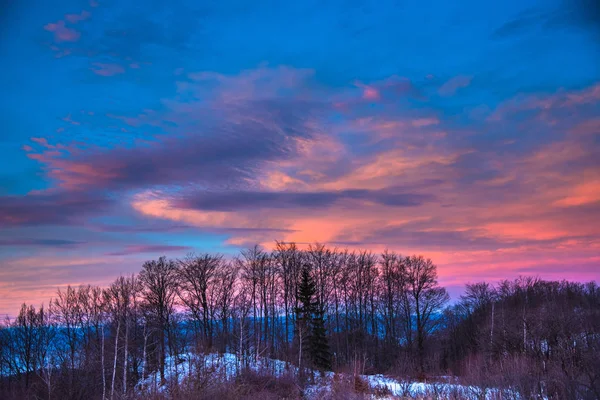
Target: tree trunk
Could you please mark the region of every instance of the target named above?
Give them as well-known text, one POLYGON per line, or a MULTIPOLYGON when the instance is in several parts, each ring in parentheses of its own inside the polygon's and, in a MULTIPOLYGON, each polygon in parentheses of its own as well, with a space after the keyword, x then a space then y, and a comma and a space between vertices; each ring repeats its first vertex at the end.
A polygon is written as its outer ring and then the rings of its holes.
POLYGON ((125 323, 125 335, 124 352, 123 373, 123 394, 125 395, 127 391, 127 382, 128 360, 128 342, 129 326, 128 321, 126 316, 125 323))
POLYGON ((146 327, 144 324, 144 333, 143 331, 144 339, 143 349, 142 364, 142 382, 144 382, 145 378, 145 373, 147 361, 147 339, 148 335, 146 331, 146 327))
POLYGON ((113 365, 113 369, 111 385, 111 400, 113 399, 114 395, 115 382, 116 372, 117 363, 118 349, 118 340, 120 329, 120 320, 119 318, 117 325, 117 327, 115 339, 114 360, 113 365))
POLYGON ((106 380, 105 359, 105 340, 104 325, 102 325, 101 334, 102 334, 101 343, 101 360, 102 374, 103 386, 102 399, 105 400, 106 398, 106 380))

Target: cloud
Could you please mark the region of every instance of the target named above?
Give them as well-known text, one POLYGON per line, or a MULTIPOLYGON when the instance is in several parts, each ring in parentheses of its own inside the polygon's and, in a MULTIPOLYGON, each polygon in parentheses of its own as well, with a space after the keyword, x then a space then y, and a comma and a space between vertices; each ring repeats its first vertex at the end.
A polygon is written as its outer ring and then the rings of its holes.
POLYGON ((91 16, 91 13, 87 11, 83 10, 80 14, 66 14, 65 17, 66 20, 74 24, 87 19, 91 16))
POLYGON ((439 124, 439 120, 437 118, 433 117, 431 118, 420 118, 412 121, 412 125, 415 127, 424 127, 439 124))
POLYGON ((0 302, 0 312, 16 313, 23 301, 37 306, 48 303, 51 298, 55 297, 58 288, 64 288, 68 285, 77 286, 84 284, 106 286, 119 275, 138 272, 143 260, 134 256, 127 258, 119 256, 92 255, 82 256, 72 253, 59 255, 56 251, 49 248, 40 248, 34 256, 3 259, 0 271, 0 291, 2 295, 0 302))
POLYGON ((173 202, 174 206, 179 208, 218 211, 240 211, 258 209, 298 208, 315 208, 328 207, 339 201, 349 200, 366 201, 389 206, 404 207, 414 207, 433 200, 435 196, 407 192, 399 188, 385 188, 387 189, 373 191, 362 189, 350 189, 338 191, 303 192, 254 192, 248 191, 216 192, 208 192, 204 191, 180 198, 173 202))
POLYGON ((86 242, 61 239, 43 239, 21 238, 18 239, 14 239, 0 240, 0 246, 47 246, 52 247, 73 246, 80 245, 86 242))
POLYGON ((178 253, 189 251, 191 248, 187 246, 167 245, 127 245, 124 249, 120 251, 107 253, 107 255, 112 256, 118 256, 135 254, 146 253, 153 253, 158 255, 162 255, 165 253, 177 252, 178 253))
POLYGON ((492 38, 497 39, 503 39, 529 32, 533 28, 537 25, 541 25, 550 18, 554 14, 550 11, 537 10, 532 8, 533 9, 527 9, 508 21, 504 23, 492 33, 492 38))
POLYGON ((145 221, 136 221, 136 225, 114 224, 97 224, 91 227, 94 231, 105 232, 132 233, 141 233, 180 232, 196 228, 192 226, 183 224, 165 224, 153 221, 145 221))
POLYGON ((560 1, 557 4, 549 3, 550 7, 546 7, 542 8, 538 7, 528 9, 520 13, 513 18, 496 29, 492 35, 492 38, 501 39, 506 39, 514 36, 534 33, 536 29, 542 29, 546 31, 553 30, 562 29, 566 27, 579 29, 597 36, 600 34, 600 7, 597 1, 591 0, 560 1))
MULTIPOLYGON (((151 235, 154 244, 134 244, 115 249, 103 248, 99 257, 128 260, 161 253, 178 255, 189 250, 176 242, 187 234, 212 234, 223 248, 232 249, 258 243, 270 249, 275 240, 309 243, 317 241, 353 249, 368 248, 376 252, 388 248, 407 254, 424 253, 440 264, 440 276, 444 283, 455 285, 471 277, 497 278, 565 261, 567 253, 587 267, 599 249, 596 221, 600 214, 600 169, 597 113, 598 101, 597 84, 575 90, 522 94, 488 106, 494 117, 471 119, 469 108, 449 114, 436 96, 426 97, 437 89, 431 81, 424 88, 398 77, 364 83, 378 91, 378 102, 364 101, 364 91, 352 80, 344 87, 328 87, 315 80, 314 71, 282 67, 262 67, 230 75, 208 72, 177 75, 176 93, 155 108, 141 109, 126 115, 95 113, 94 118, 107 124, 95 129, 110 132, 128 129, 122 140, 67 140, 65 135, 32 138, 26 155, 39 163, 51 188, 21 196, 0 197, 0 223, 17 230, 16 239, 5 241, 3 245, 52 247, 18 232, 19 227, 46 225, 80 225, 100 236, 151 235)), ((74 110, 69 122, 81 122, 66 129, 90 135, 88 119, 74 110)), ((466 83, 448 81, 441 92, 450 96, 466 83)), ((590 268, 582 267, 577 273, 590 277, 590 268)))
MULTIPOLYGON (((554 128, 558 131, 532 147, 523 147, 517 138, 510 140, 512 151, 508 153, 493 141, 477 143, 471 132, 449 127, 444 119, 433 116, 398 122, 398 141, 390 142, 394 148, 377 148, 354 155, 351 162, 344 164, 343 173, 337 174, 332 166, 347 157, 348 143, 332 137, 337 130, 329 131, 329 142, 308 140, 310 151, 298 151, 292 158, 271 162, 261 173, 248 176, 252 185, 267 190, 215 190, 185 191, 174 194, 165 192, 138 197, 132 203, 133 208, 145 216, 187 223, 206 229, 220 228, 229 233, 228 243, 238 246, 259 242, 268 248, 277 239, 307 243, 315 240, 355 248, 368 247, 376 251, 389 247, 405 252, 426 252, 447 265, 466 259, 476 259, 484 252, 489 261, 497 264, 505 252, 535 254, 542 261, 544 252, 551 248, 579 249, 589 253, 598 234, 588 217, 600 215, 594 169, 597 164, 593 156, 599 144, 589 139, 593 133, 577 135, 570 132, 593 132, 595 124, 580 112, 576 118, 554 128), (454 137, 451 145, 443 135, 435 140, 411 140, 410 128, 449 130, 454 137), (408 207, 405 197, 397 205, 390 201, 396 193, 424 195, 408 207), (582 184, 580 172, 586 170, 586 184, 582 184), (316 157, 312 145, 323 152, 316 157), (268 232, 276 228, 285 228, 283 232, 268 232), (242 227, 241 231, 227 230, 235 226, 242 227), (243 229, 258 226, 258 231, 243 229)), ((572 104, 581 112, 590 104, 589 88, 580 92, 564 93, 565 98, 576 99, 572 104)), ((383 124, 370 117, 361 124, 360 135, 372 135, 383 124)), ((504 123, 518 130, 524 120, 510 117, 504 123)), ((548 101, 553 95, 538 95, 537 100, 548 101)), ((533 118, 526 123, 540 125, 540 120, 533 118)), ((497 141, 505 146, 506 138, 497 141)))
POLYGON ((457 76, 452 78, 447 81, 438 89, 438 93, 442 96, 451 96, 455 94, 458 89, 466 87, 471 83, 472 77, 466 76, 460 75, 462 76, 457 76))
MULTIPOLYGON (((290 158, 298 152, 301 140, 310 139, 315 131, 312 121, 322 112, 323 104, 319 101, 297 97, 282 97, 271 94, 266 90, 254 91, 254 80, 282 82, 290 88, 294 88, 296 78, 288 70, 273 70, 240 80, 235 80, 218 76, 214 78, 225 86, 212 95, 211 100, 191 104, 184 102, 170 102, 170 112, 166 118, 152 122, 166 127, 171 132, 134 148, 103 148, 99 147, 67 148, 60 152, 44 152, 28 155, 46 164, 49 174, 65 187, 146 187, 150 185, 183 185, 191 183, 206 185, 241 185, 266 163, 290 158), (173 124, 162 124, 167 121, 177 121, 173 124)), ((188 89, 198 93, 204 91, 202 83, 188 89)), ((194 78, 201 81, 208 78, 202 76, 194 78)), ((150 114, 140 118, 155 118, 150 114)))
MULTIPOLYGON (((561 120, 572 124, 573 111, 575 108, 586 107, 597 109, 600 98, 600 83, 596 83, 592 85, 578 90, 571 90, 569 91, 562 89, 550 94, 519 94, 508 100, 500 104, 488 118, 491 121, 497 121, 517 116, 523 116, 529 113, 535 115, 540 116, 539 120, 550 125, 561 120)), ((579 123, 589 123, 589 121, 575 121, 579 123)))
POLYGON ((380 93, 378 89, 372 86, 366 85, 359 82, 356 82, 356 86, 362 89, 362 97, 363 99, 372 101, 381 99, 380 98, 380 93))
POLYGON ((92 72, 98 75, 103 76, 112 76, 125 73, 125 69, 121 66, 117 64, 97 63, 93 63, 92 72))
POLYGON ((0 196, 0 225, 5 226, 40 225, 49 224, 64 225, 80 223, 85 216, 92 215, 108 211, 114 202, 100 193, 58 191, 45 193, 31 194, 24 196, 0 196))
POLYGON ((66 26, 64 21, 60 20, 55 23, 49 23, 44 26, 44 29, 54 34, 54 40, 57 42, 73 42, 77 41, 80 37, 80 33, 74 29, 70 28, 66 26))

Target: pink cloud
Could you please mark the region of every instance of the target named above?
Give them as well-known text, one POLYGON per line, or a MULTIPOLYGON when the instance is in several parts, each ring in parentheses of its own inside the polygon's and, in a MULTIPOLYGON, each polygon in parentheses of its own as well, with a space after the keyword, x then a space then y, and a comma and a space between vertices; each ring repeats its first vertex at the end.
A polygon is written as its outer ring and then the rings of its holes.
POLYGON ((572 128, 569 132, 574 135, 585 136, 598 134, 600 131, 600 118, 592 118, 592 119, 585 121, 572 128))
POLYGON ((41 145, 44 147, 49 148, 54 148, 54 146, 48 143, 46 138, 38 137, 32 137, 31 139, 32 141, 41 145))
POLYGON ((364 89, 363 94, 363 98, 369 100, 377 100, 380 98, 380 94, 378 90, 374 88, 366 86, 364 89))
POLYGON ((125 71, 123 67, 117 64, 111 63, 94 63, 92 70, 95 74, 102 76, 112 76, 124 73, 125 71))
POLYGON ((600 100, 600 83, 598 83, 593 86, 589 87, 577 92, 569 92, 566 94, 565 105, 574 105, 590 103, 595 102, 600 100))
POLYGON ((57 251, 37 250, 35 256, 27 256, 20 258, 12 258, 3 260, 3 264, 7 267, 0 270, 0 314, 7 313, 11 315, 17 311, 24 300, 37 306, 48 303, 50 299, 55 297, 58 288, 64 289, 67 285, 78 286, 82 284, 88 284, 104 286, 109 284, 120 274, 138 272, 143 259, 135 255, 127 257, 123 256, 109 256, 102 254, 95 249, 89 247, 84 250, 84 255, 79 252, 73 252, 68 255, 58 255, 57 251))
POLYGON ((193 248, 187 246, 169 245, 127 245, 123 250, 109 253, 106 255, 117 256, 144 253, 164 254, 165 253, 175 252, 180 253, 189 251, 193 248))
POLYGON ((423 127, 440 124, 439 123, 440 121, 436 118, 421 118, 412 121, 412 125, 415 127, 423 127))
POLYGON ((471 83, 472 77, 468 76, 461 76, 463 75, 452 78, 446 82, 438 89, 438 93, 442 96, 451 96, 455 94, 458 89, 466 87, 471 83))
POLYGON ((203 72, 187 74, 193 82, 178 82, 178 93, 193 92, 198 95, 209 97, 212 101, 221 105, 237 103, 250 99, 276 98, 282 90, 290 90, 294 92, 293 96, 300 99, 305 95, 303 87, 314 75, 314 71, 310 69, 298 69, 282 66, 275 68, 269 68, 264 65, 256 69, 243 71, 238 75, 233 76, 214 72, 203 72), (217 91, 209 89, 201 83, 208 83, 217 84, 219 88, 217 91))
MULTIPOLYGON (((385 113, 372 109, 364 100, 365 90, 358 90, 352 81, 342 92, 323 90, 317 93, 305 90, 312 71, 261 68, 235 76, 207 73, 190 75, 191 81, 177 87, 181 92, 197 94, 206 103, 167 102, 170 115, 147 111, 133 117, 108 116, 135 126, 167 120, 196 123, 202 118, 205 104, 221 118, 244 128, 239 138, 248 139, 248 127, 256 126, 259 134, 266 130, 311 132, 295 139, 287 136, 285 157, 252 159, 250 174, 244 176, 243 185, 271 194, 381 191, 391 187, 438 199, 405 208, 398 206, 396 193, 384 204, 362 197, 341 198, 330 204, 301 208, 296 204, 268 211, 247 207, 229 209, 182 205, 167 187, 181 182, 195 182, 206 161, 194 165, 199 149, 205 148, 205 142, 186 141, 181 146, 175 137, 158 144, 149 142, 131 152, 121 149, 83 151, 71 158, 56 150, 30 156, 43 163, 48 175, 63 188, 75 190, 109 187, 111 182, 124 183, 135 194, 126 200, 131 208, 143 218, 175 221, 208 229, 239 228, 229 231, 229 244, 259 243, 271 248, 275 239, 300 242, 317 241, 379 251, 387 247, 406 254, 419 253, 432 257, 440 267, 440 277, 446 282, 464 282, 465 277, 505 277, 528 268, 533 270, 561 260, 566 251, 577 255, 582 264, 596 260, 598 231, 594 224, 600 197, 600 176, 592 168, 579 168, 578 163, 592 158, 595 147, 585 145, 591 135, 597 132, 598 121, 585 121, 576 113, 561 133, 565 133, 563 141, 544 144, 526 154, 515 155, 492 148, 474 150, 468 146, 469 135, 479 134, 450 128, 432 112, 420 111, 417 117, 394 103, 385 104, 385 113), (291 115, 302 124, 287 125, 289 120, 276 120, 282 110, 242 108, 258 100, 283 105, 290 97, 311 103, 316 97, 321 103, 332 104, 339 99, 346 100, 343 124, 327 123, 330 109, 324 107, 322 120, 310 113, 291 115), (386 139, 385 148, 355 154, 341 135, 349 133, 386 139), (465 140, 458 149, 440 138, 447 127, 453 135, 465 140), (156 164, 149 160, 171 156, 156 164), (162 187, 163 193, 151 189, 162 187)), ((548 102, 545 96, 532 97, 535 107, 587 104, 597 96, 595 87, 572 94, 561 93, 558 100, 548 102)), ((409 84, 396 80, 397 84, 369 83, 386 100, 409 84)), ((444 93, 454 93, 465 84, 449 84, 444 93)), ((43 137, 31 140, 48 149, 52 148, 43 137)), ((241 152, 253 154, 246 141, 241 152)), ((515 143, 511 135, 498 143, 515 143)), ((530 119, 527 124, 540 124, 540 119, 530 119)), ((236 143, 224 141, 227 149, 236 143)))
POLYGON ((351 84, 355 87, 359 88, 358 95, 356 90, 346 89, 334 94, 329 94, 329 100, 335 108, 346 111, 353 111, 364 106, 365 101, 370 102, 385 100, 390 100, 408 97, 425 99, 422 92, 407 78, 394 75, 384 79, 367 83, 356 80, 351 84))
MULTIPOLYGON (((473 181, 466 191, 463 182, 465 170, 459 165, 472 155, 477 158, 482 155, 470 149, 450 151, 444 142, 401 142, 402 146, 377 154, 353 158, 344 168, 344 174, 330 174, 331 167, 345 158, 344 143, 333 139, 329 145, 320 137, 316 141, 306 140, 296 158, 270 164, 257 181, 248 183, 271 191, 378 190, 391 186, 417 187, 444 200, 406 209, 360 200, 346 199, 327 207, 292 211, 288 208, 282 211, 270 210, 268 214, 244 211, 220 211, 180 208, 166 193, 150 198, 138 198, 131 204, 135 210, 148 217, 172 220, 204 227, 248 227, 285 228, 287 232, 267 235, 248 231, 232 233, 229 243, 239 245, 258 242, 270 248, 274 239, 301 242, 356 243, 349 246, 377 251, 392 246, 405 253, 424 253, 434 258, 444 269, 443 276, 449 280, 455 270, 466 276, 477 276, 481 261, 500 266, 506 261, 507 273, 519 274, 520 269, 529 265, 534 268, 549 260, 548 250, 558 247, 583 254, 580 259, 589 261, 588 254, 593 251, 586 239, 576 239, 572 237, 597 238, 597 229, 594 224, 579 215, 577 207, 596 204, 600 199, 597 175, 587 172, 585 184, 577 173, 567 174, 560 168, 588 156, 591 150, 569 141, 544 148, 528 157, 486 154, 479 165, 470 166, 468 172, 491 166, 495 175, 473 181), (396 238, 376 233, 375 227, 409 232, 396 238), (421 244, 411 241, 411 233, 424 238, 421 244), (563 214, 566 207, 573 209, 572 214, 563 214), (511 191, 519 192, 519 196, 509 196, 511 191), (537 190, 521 191, 521 186, 537 190)), ((443 124, 440 120, 432 116, 424 118, 386 121, 370 114, 354 121, 357 128, 367 135, 382 129, 401 130, 443 124)), ((580 129, 591 131, 597 126, 590 122, 580 129)), ((336 138, 334 129, 327 132, 330 139, 336 138)))
POLYGON ((80 125, 81 123, 72 119, 71 114, 68 114, 66 117, 62 118, 62 120, 69 123, 73 125, 80 125))
POLYGON ((65 17, 66 20, 74 24, 79 22, 85 20, 91 16, 91 12, 90 14, 89 12, 84 10, 79 14, 66 14, 65 17))
POLYGON ((520 94, 500 104, 488 118, 491 121, 497 121, 511 114, 528 110, 537 110, 539 113, 539 118, 547 124, 553 125, 556 121, 551 111, 562 109, 578 107, 578 106, 600 102, 600 82, 589 87, 579 90, 566 91, 561 89, 551 94, 538 94, 524 95, 520 94))
POLYGON ((44 29, 50 32, 54 32, 54 38, 56 42, 73 42, 77 41, 80 37, 80 33, 74 29, 66 27, 64 21, 60 20, 55 23, 50 23, 44 26, 44 29))
POLYGON ((355 84, 358 87, 362 89, 362 99, 372 101, 379 100, 381 97, 380 91, 374 86, 370 85, 367 85, 357 81, 355 84))

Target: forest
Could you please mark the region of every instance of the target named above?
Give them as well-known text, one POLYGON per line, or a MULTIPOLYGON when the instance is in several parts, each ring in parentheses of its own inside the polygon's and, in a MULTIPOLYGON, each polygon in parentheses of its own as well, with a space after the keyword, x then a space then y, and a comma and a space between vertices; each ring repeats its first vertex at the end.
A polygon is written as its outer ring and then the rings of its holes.
MULTIPOLYGON (((474 398, 555 399, 600 399, 600 289, 595 282, 586 283, 546 281, 530 276, 513 280, 468 283, 462 296, 451 301, 446 289, 438 284, 437 266, 427 257, 389 252, 351 251, 314 244, 302 249, 292 243, 277 242, 271 252, 255 246, 232 258, 216 254, 190 254, 179 259, 160 258, 143 263, 138 274, 117 277, 107 288, 88 285, 60 288, 46 305, 23 304, 15 318, 7 318, 0 326, 0 399, 93 399, 300 398, 328 398, 403 398, 395 394, 370 387, 356 377, 382 374, 405 382, 458 382, 481 389, 474 398), (232 355, 238 372, 234 377, 217 378, 214 368, 191 368, 191 363, 218 354, 232 355), (329 390, 317 394, 308 390, 320 377, 333 376, 329 390), (275 373, 275 362, 284 363, 286 372, 275 373)), ((422 398, 469 398, 431 393, 422 398)))

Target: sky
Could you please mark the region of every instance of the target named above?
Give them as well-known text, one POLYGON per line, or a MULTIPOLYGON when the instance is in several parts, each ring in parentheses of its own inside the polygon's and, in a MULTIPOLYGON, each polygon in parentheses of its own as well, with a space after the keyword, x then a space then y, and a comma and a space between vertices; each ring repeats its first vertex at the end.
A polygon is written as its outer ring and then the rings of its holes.
POLYGON ((139 271, 143 262, 164 255, 175 259, 191 252, 217 252, 231 257, 255 243, 271 249, 277 240, 306 244, 319 241, 333 247, 425 255, 437 263, 440 282, 456 297, 466 282, 495 281, 529 275, 545 279, 600 280, 600 9, 592 0, 564 1, 343 1, 119 1, 113 0, 8 2, 2 2, 0 17, 0 274, 0 314, 14 315, 22 301, 38 305, 52 297, 59 286, 86 284, 106 285, 120 275, 139 271))

